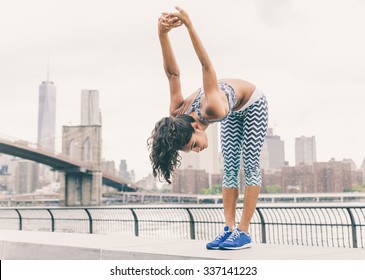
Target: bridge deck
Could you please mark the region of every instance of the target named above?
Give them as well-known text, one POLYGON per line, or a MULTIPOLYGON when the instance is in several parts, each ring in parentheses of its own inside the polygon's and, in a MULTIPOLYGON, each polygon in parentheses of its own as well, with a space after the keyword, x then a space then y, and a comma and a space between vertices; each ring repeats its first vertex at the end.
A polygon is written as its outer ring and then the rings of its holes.
MULTIPOLYGON (((68 173, 79 173, 92 172, 93 168, 91 165, 80 162, 73 159, 67 156, 60 154, 56 154, 52 152, 29 146, 26 141, 20 142, 22 143, 7 140, 0 137, 0 153, 4 153, 43 164, 49 166, 53 169, 68 173)), ((115 175, 103 172, 103 184, 126 191, 135 191, 138 189, 135 184, 115 175)))

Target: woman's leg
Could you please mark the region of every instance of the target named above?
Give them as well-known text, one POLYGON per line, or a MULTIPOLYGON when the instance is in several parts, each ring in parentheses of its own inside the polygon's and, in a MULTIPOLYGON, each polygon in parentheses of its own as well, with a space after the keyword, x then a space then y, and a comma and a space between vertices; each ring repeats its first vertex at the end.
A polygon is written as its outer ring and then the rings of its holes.
POLYGON ((224 228, 223 232, 210 242, 206 244, 206 249, 219 249, 221 244, 225 242, 233 233, 236 228, 236 205, 239 192, 239 178, 240 160, 241 156, 240 153, 243 141, 242 128, 243 128, 242 117, 237 117, 237 114, 231 113, 221 124, 221 145, 224 161, 224 172, 222 186, 222 192, 224 211, 225 222, 226 226, 224 228))
POLYGON ((256 208, 257 202, 258 197, 261 189, 259 186, 247 186, 245 189, 244 195, 243 208, 242 214, 238 227, 239 229, 247 234, 248 234, 249 230, 250 223, 256 208))
POLYGON ((244 128, 244 135, 242 152, 243 160, 244 173, 246 181, 243 210, 240 222, 238 228, 243 232, 248 233, 251 220, 255 211, 259 194, 261 188, 261 184, 260 155, 267 131, 268 121, 268 110, 266 98, 264 96, 246 109, 243 116, 244 128))
POLYGON ((222 192, 224 211, 225 221, 231 230, 235 227, 236 223, 235 219, 236 215, 236 204, 239 193, 239 174, 241 155, 240 150, 241 152, 243 141, 243 126, 242 117, 235 113, 231 113, 221 124, 221 146, 224 162, 224 172, 222 186, 222 192))
POLYGON ((239 189, 237 188, 229 188, 223 187, 222 190, 223 203, 225 220, 226 225, 228 225, 230 230, 234 229, 236 225, 235 217, 236 211, 236 204, 239 194, 239 189))

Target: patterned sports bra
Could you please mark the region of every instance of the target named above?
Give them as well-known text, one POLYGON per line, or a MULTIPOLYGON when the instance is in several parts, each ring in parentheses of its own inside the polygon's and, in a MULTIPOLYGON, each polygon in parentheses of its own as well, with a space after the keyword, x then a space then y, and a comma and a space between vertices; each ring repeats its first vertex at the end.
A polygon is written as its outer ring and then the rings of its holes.
POLYGON ((226 95, 228 102, 229 108, 229 112, 224 118, 216 120, 208 120, 204 118, 201 112, 201 98, 204 93, 204 91, 203 87, 200 88, 197 96, 192 103, 190 107, 186 112, 185 114, 190 114, 193 112, 197 112, 198 116, 203 123, 210 123, 219 122, 225 119, 231 113, 232 109, 236 104, 237 102, 237 98, 236 94, 234 90, 231 86, 224 82, 218 82, 218 84, 221 90, 223 90, 226 95))

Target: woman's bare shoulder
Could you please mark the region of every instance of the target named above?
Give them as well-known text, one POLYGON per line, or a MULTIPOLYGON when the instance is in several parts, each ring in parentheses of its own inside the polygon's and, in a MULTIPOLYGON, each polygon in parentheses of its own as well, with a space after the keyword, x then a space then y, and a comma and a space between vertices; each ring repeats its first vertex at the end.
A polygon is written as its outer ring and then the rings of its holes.
POLYGON ((195 99, 198 94, 199 90, 196 90, 190 95, 186 98, 184 100, 182 104, 173 112, 171 112, 171 116, 175 116, 174 117, 181 114, 185 114, 189 109, 195 99))

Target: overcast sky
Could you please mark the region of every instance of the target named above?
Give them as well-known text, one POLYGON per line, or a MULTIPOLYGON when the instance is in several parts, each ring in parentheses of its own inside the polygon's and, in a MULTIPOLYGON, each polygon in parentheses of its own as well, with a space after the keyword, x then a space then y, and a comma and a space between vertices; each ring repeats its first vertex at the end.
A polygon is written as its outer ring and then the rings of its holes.
MULTIPOLYGON (((120 159, 126 159, 129 169, 135 170, 137 179, 144 177, 151 171, 146 143, 155 122, 168 113, 168 84, 163 72, 161 52, 157 35, 157 20, 161 12, 173 10, 175 4, 187 10, 214 64, 218 77, 235 77, 251 81, 263 90, 268 99, 270 108, 270 125, 285 142, 286 161, 294 165, 294 137, 315 136, 317 141, 317 161, 327 161, 334 156, 338 160, 351 157, 359 167, 365 156, 365 40, 364 36, 365 16, 365 0, 211 0, 207 1, 189 0, 182 1, 160 0, 0 0, 0 135, 36 142, 37 130, 39 84, 46 79, 48 54, 50 54, 50 78, 57 87, 57 114, 56 131, 59 151, 62 125, 80 125, 80 102, 82 89, 99 89, 103 128, 103 158, 116 161, 118 166, 120 159)), ((186 97, 201 85, 201 70, 185 28, 180 28, 171 32, 171 39, 180 66, 183 90, 186 97)))

